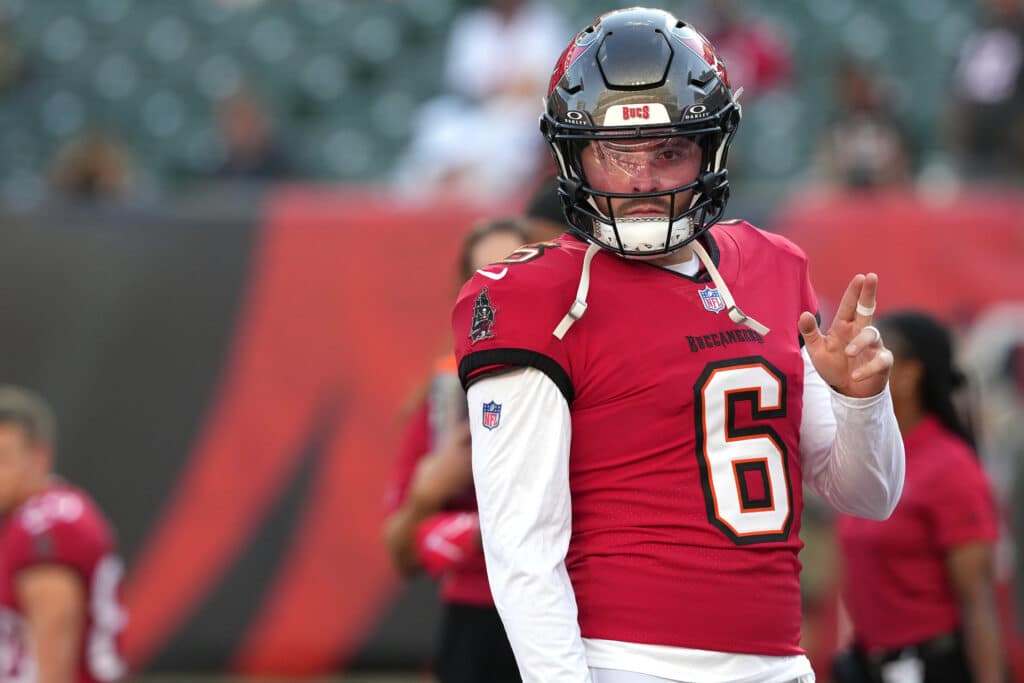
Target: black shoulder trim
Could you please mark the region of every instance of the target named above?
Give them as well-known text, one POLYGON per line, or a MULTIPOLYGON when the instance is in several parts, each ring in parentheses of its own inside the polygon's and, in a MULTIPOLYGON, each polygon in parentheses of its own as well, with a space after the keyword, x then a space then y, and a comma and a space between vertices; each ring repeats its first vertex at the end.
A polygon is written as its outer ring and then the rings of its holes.
POLYGON ((463 358, 459 365, 459 377, 464 389, 468 389, 474 381, 490 375, 486 374, 475 377, 468 377, 476 370, 492 366, 533 367, 543 372, 554 382, 569 404, 574 400, 574 388, 567 372, 551 357, 531 350, 512 348, 499 348, 471 353, 463 358))
MULTIPOLYGON (((799 348, 802 349, 805 345, 804 339, 802 335, 798 329, 798 340, 799 348)), ((817 324, 820 329, 821 323, 821 316, 820 311, 816 311, 814 315, 817 324)))

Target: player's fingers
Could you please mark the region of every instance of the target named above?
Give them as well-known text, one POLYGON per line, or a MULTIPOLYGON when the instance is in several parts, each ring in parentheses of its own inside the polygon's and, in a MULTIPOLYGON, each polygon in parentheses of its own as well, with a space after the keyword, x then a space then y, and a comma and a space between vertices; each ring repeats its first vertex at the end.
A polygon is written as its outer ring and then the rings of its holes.
POLYGON ((856 317, 857 322, 864 326, 869 325, 872 321, 876 306, 878 282, 878 276, 874 273, 868 273, 865 277, 864 283, 859 295, 855 309, 856 317))
POLYGON ((843 295, 836 312, 835 319, 850 322, 854 321, 857 304, 863 288, 865 277, 863 274, 857 274, 852 279, 843 295))
POLYGON ((818 343, 821 338, 821 333, 814 315, 805 311, 801 315, 798 321, 798 328, 804 340, 805 345, 810 347, 818 343))
POLYGON ((887 375, 893 364, 893 355, 888 349, 882 348, 876 355, 852 372, 851 376, 853 380, 860 381, 876 375, 887 375))
POLYGON ((882 348, 881 334, 877 327, 871 325, 867 325, 854 337, 846 347, 845 352, 848 356, 852 357, 856 356, 869 347, 882 348))

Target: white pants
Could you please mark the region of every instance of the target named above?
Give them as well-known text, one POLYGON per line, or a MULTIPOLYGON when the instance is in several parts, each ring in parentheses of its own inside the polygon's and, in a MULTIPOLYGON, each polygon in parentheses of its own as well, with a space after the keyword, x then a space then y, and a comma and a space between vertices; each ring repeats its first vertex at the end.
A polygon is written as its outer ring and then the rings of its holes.
MULTIPOLYGON (((590 668, 592 683, 683 683, 681 682, 650 675, 639 673, 616 670, 596 668, 590 668)), ((796 683, 814 683, 815 678, 812 674, 793 681, 796 683)))

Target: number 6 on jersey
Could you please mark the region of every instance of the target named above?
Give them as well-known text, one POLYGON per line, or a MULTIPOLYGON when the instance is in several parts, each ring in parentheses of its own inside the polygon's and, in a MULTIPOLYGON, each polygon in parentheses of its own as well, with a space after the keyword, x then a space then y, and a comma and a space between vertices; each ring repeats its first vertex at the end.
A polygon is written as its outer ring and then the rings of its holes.
POLYGON ((786 377, 763 358, 749 357, 708 364, 694 387, 698 462, 709 521, 734 542, 743 545, 787 540, 792 523, 793 509, 786 446, 769 421, 786 416, 786 377), (745 426, 737 426, 737 415, 742 403, 749 403, 749 420, 744 420, 745 426))

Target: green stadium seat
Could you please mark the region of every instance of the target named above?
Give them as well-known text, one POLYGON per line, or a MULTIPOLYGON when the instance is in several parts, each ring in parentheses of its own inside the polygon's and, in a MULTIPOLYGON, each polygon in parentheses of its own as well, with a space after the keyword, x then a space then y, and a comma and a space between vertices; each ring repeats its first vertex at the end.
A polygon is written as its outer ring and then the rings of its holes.
POLYGON ((56 18, 46 29, 42 36, 42 55, 51 62, 60 63, 70 62, 78 58, 86 48, 89 38, 86 27, 77 16, 66 14, 56 18))
POLYGON ((385 13, 369 15, 353 24, 349 30, 348 41, 353 56, 362 61, 374 65, 382 65, 393 60, 400 52, 402 45, 402 28, 399 21, 385 13))
POLYGON ((131 0, 85 0, 83 4, 84 6, 84 13, 88 18, 97 23, 110 25, 117 24, 122 21, 131 10, 131 0))
POLYGON ((297 0, 294 4, 300 16, 313 27, 321 27, 338 25, 353 9, 345 6, 351 3, 337 2, 333 0, 297 0))
POLYGON ((137 60, 131 54, 118 52, 109 54, 99 60, 93 78, 93 85, 96 92, 109 99, 118 100, 131 96, 140 84, 140 68, 137 60))
POLYGON ((187 114, 186 104, 178 94, 170 90, 162 89, 150 93, 143 98, 139 112, 140 121, 144 130, 147 134, 157 138, 172 138, 184 133, 186 128, 187 114))
POLYGON ((146 33, 145 42, 146 51, 155 61, 170 66, 180 62, 189 52, 192 46, 193 30, 180 17, 169 15, 160 18, 153 24, 146 33))
POLYGON ((450 22, 454 13, 454 5, 453 0, 402 0, 401 5, 403 14, 419 27, 436 30, 443 30, 450 22))
POLYGON ((924 23, 932 23, 939 20, 946 13, 946 4, 945 0, 901 0, 902 8, 908 18, 914 21, 924 23))
POLYGON ((265 63, 278 63, 292 55, 296 42, 294 29, 287 21, 280 17, 270 16, 261 19, 249 30, 247 38, 247 46, 251 54, 265 63))
POLYGON ((181 165, 190 175, 201 176, 212 174, 220 165, 223 161, 224 155, 223 145, 218 131, 210 125, 199 125, 191 127, 179 149, 181 153, 179 160, 181 165))
POLYGON ((297 71, 297 80, 304 93, 313 99, 329 102, 337 102, 349 83, 351 77, 347 63, 337 56, 326 52, 311 57, 297 71))
POLYGON ((244 75, 241 65, 231 54, 217 53, 209 56, 200 64, 195 74, 195 82, 198 92, 211 100, 215 100, 231 94, 242 85, 244 75))
POLYGON ((78 94, 65 90, 57 90, 47 96, 39 113, 40 118, 44 132, 51 137, 61 139, 77 133, 82 129, 86 122, 87 114, 86 104, 78 94))
POLYGON ((417 100, 407 88, 388 90, 378 94, 372 101, 369 111, 369 119, 375 133, 393 144, 407 139, 411 126, 411 118, 410 113, 414 111, 417 105, 417 100))
MULTIPOLYGON (((13 158, 0 158, 0 173, 45 161, 59 140, 97 122, 114 130, 146 157, 143 163, 168 178, 179 172, 202 174, 217 164, 214 102, 246 84, 257 89, 286 139, 298 170, 314 177, 362 181, 387 178, 390 165, 408 142, 416 110, 439 91, 448 30, 456 15, 480 4, 474 0, 264 0, 260 2, 89 0, 64 1, 4 0, 4 12, 20 45, 37 63, 32 86, 1 94, 0 123, 33 137, 13 158)), ((817 135, 828 119, 833 99, 832 66, 842 51, 878 63, 897 86, 890 103, 926 145, 934 146, 935 120, 962 37, 972 26, 975 10, 968 0, 743 0, 749 14, 774 24, 790 41, 797 71, 792 91, 746 102, 745 119, 734 148, 737 161, 759 172, 797 176, 806 169, 817 135)), ((611 0, 562 0, 557 7, 579 26, 620 3, 611 0)), ((657 6, 684 11, 693 2, 654 0, 657 6)))

